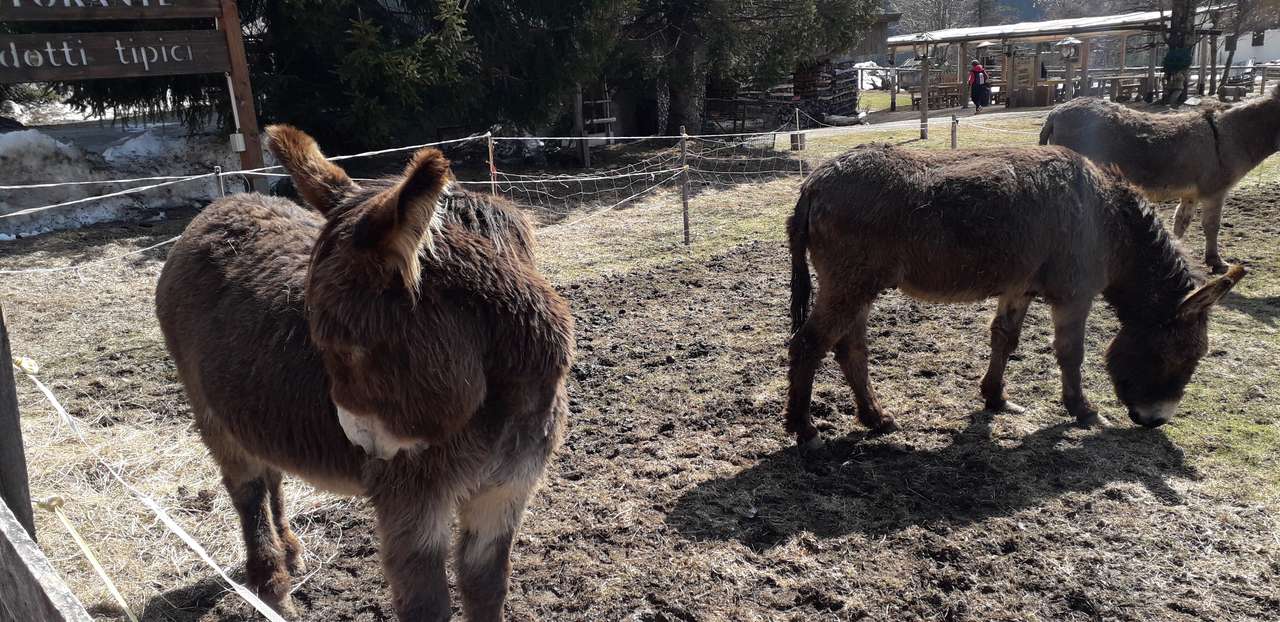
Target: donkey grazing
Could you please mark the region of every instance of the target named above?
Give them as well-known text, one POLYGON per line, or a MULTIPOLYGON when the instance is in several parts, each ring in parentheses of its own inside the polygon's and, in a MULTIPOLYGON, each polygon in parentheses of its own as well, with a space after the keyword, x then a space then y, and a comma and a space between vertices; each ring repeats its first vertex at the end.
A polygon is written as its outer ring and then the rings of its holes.
POLYGON ((899 427, 881 406, 868 378, 867 317, 878 292, 893 287, 915 298, 932 302, 967 302, 998 297, 998 310, 991 327, 991 360, 980 391, 990 411, 1021 411, 1005 395, 1004 370, 1017 344, 1027 308, 1037 294, 1050 304, 1055 332, 1053 347, 1061 370, 1064 405, 1083 427, 1103 421, 1082 391, 1081 378, 1086 320, 1098 292, 1115 310, 1122 326, 1106 352, 1107 367, 1117 394, 1135 422, 1151 428, 1169 421, 1200 358, 1206 353, 1208 309, 1245 275, 1240 267, 1198 288, 1185 260, 1152 211, 1129 185, 1100 171, 1077 154, 1061 148, 923 152, 871 144, 854 149, 815 169, 805 182, 788 228, 792 260, 792 321, 787 428, 803 447, 822 443, 809 415, 813 378, 824 355, 833 350, 854 393, 860 422, 883 433, 899 427), (819 289, 810 315, 811 285, 806 251, 817 273, 819 289))
POLYGON ((302 546, 288 526, 281 489, 281 471, 291 472, 324 489, 369 496, 375 511, 383 567, 401 620, 446 620, 452 615, 445 568, 455 510, 459 525, 456 570, 464 610, 469 620, 501 620, 510 570, 509 553, 526 504, 560 440, 567 415, 565 380, 573 353, 573 325, 569 307, 534 267, 532 229, 519 210, 502 200, 458 190, 450 181, 449 163, 437 149, 420 150, 400 177, 360 184, 324 158, 312 138, 286 125, 267 128, 271 147, 313 212, 286 200, 253 194, 232 196, 214 203, 192 221, 170 254, 157 285, 157 316, 194 411, 197 428, 219 467, 242 524, 250 586, 282 613, 291 613, 290 574, 302 571, 302 546))
POLYGON ((1228 268, 1219 255, 1218 236, 1225 197, 1241 178, 1280 148, 1280 87, 1269 96, 1226 109, 1176 114, 1149 114, 1095 98, 1081 98, 1058 106, 1049 115, 1040 133, 1040 143, 1066 146, 1105 166, 1114 165, 1153 201, 1181 199, 1174 220, 1174 234, 1180 238, 1191 223, 1197 203, 1204 203, 1202 222, 1206 240, 1205 261, 1216 274, 1228 268))

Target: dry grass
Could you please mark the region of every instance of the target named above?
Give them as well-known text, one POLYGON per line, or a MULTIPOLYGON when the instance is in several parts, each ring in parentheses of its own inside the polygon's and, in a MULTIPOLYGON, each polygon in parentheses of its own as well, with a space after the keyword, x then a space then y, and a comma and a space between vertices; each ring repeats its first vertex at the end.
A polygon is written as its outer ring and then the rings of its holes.
MULTIPOLYGON (((785 365, 785 279, 781 225, 794 200, 797 177, 704 189, 690 200, 692 246, 680 244, 680 197, 669 190, 578 224, 541 229, 541 265, 575 303, 581 335, 573 431, 518 544, 512 606, 517 618, 594 619, 1243 619, 1280 610, 1280 546, 1273 540, 1280 492, 1280 377, 1274 366, 1280 346, 1280 233, 1273 207, 1280 194, 1274 158, 1247 179, 1227 207, 1226 259, 1245 262, 1253 272, 1214 316, 1211 354, 1198 371, 1180 419, 1151 439, 1129 433, 1058 432, 1056 382, 1042 309, 1032 314, 1014 382, 1034 409, 1026 419, 972 420, 975 365, 983 356, 986 309, 921 307, 895 296, 886 300, 876 328, 877 376, 888 406, 905 415, 903 436, 862 440, 847 411, 848 393, 831 368, 819 380, 817 409, 843 434, 830 463, 802 464, 787 450, 778 415, 785 365), (676 366, 658 363, 670 351, 676 366)), ((73 273, 0 278, 15 354, 32 357, 104 458, 165 507, 226 567, 242 561, 238 524, 210 460, 190 428, 187 407, 152 315, 153 286, 164 256, 162 250, 73 273)), ((58 495, 134 608, 149 620, 238 619, 244 612, 220 591, 191 553, 114 483, 26 381, 18 382, 33 496, 58 495)), ((336 498, 289 479, 290 509, 316 577, 299 591, 314 619, 336 619, 324 602, 343 584, 368 620, 386 615, 362 502, 336 498)), ((179 232, 190 214, 151 226, 109 225, 9 244, 0 268, 66 264, 142 248, 179 232)), ((73 589, 101 618, 119 618, 109 597, 54 518, 39 514, 40 543, 73 589)), ((866 140, 911 141, 917 130, 810 136, 804 158, 815 162, 866 140)), ((1110 394, 1096 357, 1112 321, 1103 313, 1092 331, 1086 385, 1101 402, 1110 394)), ((960 126, 961 146, 1035 143, 1034 135, 960 126)), ((1035 131, 1039 119, 983 119, 977 121, 1021 133, 1035 131)), ((948 129, 936 126, 918 148, 947 148, 948 129)))

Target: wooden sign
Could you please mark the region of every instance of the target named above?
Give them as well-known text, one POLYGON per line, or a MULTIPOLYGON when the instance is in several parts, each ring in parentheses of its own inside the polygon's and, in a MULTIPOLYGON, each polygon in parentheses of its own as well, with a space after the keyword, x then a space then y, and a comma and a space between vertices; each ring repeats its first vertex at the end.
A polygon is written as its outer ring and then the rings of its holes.
POLYGON ((99 33, 0 35, 0 83, 59 81, 227 72, 230 67, 226 39, 221 31, 146 31, 99 33))
MULTIPOLYGON (((103 33, 0 34, 0 83, 41 82, 195 74, 225 73, 239 137, 243 139, 243 148, 239 148, 242 165, 248 170, 262 167, 260 137, 236 0, 0 0, 0 21, 121 20, 200 18, 217 18, 216 30, 142 31, 103 33)), ((255 188, 264 189, 261 177, 250 181, 255 188)))
POLYGON ((77 20, 150 19, 203 18, 220 16, 221 12, 219 0, 0 0, 0 21, 54 21, 77 20))

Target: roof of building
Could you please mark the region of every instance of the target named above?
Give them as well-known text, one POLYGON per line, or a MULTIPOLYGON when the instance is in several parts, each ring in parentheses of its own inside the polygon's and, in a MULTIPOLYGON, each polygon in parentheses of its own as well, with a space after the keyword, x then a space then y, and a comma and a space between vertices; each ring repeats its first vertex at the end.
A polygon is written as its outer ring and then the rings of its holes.
MULTIPOLYGON (((1064 19, 986 26, 941 29, 933 31, 906 34, 889 37, 887 42, 889 46, 900 46, 916 44, 974 41, 985 39, 1036 39, 1049 40, 1055 37, 1078 34, 1120 32, 1151 29, 1162 25, 1168 18, 1168 13, 1160 11, 1141 11, 1107 16, 1064 19)), ((1197 13, 1217 11, 1230 7, 1219 5, 1198 8, 1197 13)))

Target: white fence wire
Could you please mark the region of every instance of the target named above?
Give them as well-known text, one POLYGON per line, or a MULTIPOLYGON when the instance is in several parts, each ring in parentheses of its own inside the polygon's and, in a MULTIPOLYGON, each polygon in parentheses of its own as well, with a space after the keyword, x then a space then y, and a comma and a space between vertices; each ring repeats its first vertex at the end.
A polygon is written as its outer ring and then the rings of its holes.
MULTIPOLYGON (((488 191, 544 213, 564 218, 581 211, 583 216, 547 228, 560 229, 606 214, 668 185, 687 184, 692 191, 795 176, 802 177, 812 168, 814 142, 832 138, 866 136, 871 140, 880 135, 955 124, 1008 134, 1035 135, 1038 131, 996 127, 990 123, 1029 117, 1044 117, 1045 110, 1020 113, 1001 113, 982 117, 982 122, 942 115, 923 122, 913 119, 871 125, 829 126, 809 117, 811 123, 823 126, 797 131, 793 121, 771 132, 755 132, 677 136, 620 136, 607 138, 610 165, 578 174, 554 172, 514 172, 501 170, 489 159, 490 180, 462 180, 457 183, 471 191, 488 191)), ((156 182, 62 202, 0 214, 0 220, 41 213, 202 180, 217 179, 221 187, 228 176, 286 178, 279 164, 244 170, 221 171, 183 176, 158 176, 127 179, 50 182, 0 186, 2 191, 22 191, 69 186, 86 186, 156 182)), ((602 138, 577 136, 528 137, 495 136, 487 132, 459 138, 329 157, 334 162, 409 152, 428 147, 458 146, 472 142, 538 141, 563 145, 585 140, 599 142, 602 138)), ((72 266, 0 270, 0 275, 78 271, 148 251, 177 241, 172 238, 145 248, 72 266)))

